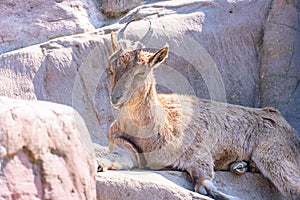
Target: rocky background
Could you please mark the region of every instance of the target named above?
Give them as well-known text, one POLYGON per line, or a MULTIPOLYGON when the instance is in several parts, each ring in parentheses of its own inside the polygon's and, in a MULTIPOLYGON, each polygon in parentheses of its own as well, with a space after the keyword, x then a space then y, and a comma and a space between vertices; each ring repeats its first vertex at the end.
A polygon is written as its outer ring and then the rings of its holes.
MULTIPOLYGON (((108 64, 108 56, 112 53, 109 35, 111 31, 118 31, 131 21, 124 33, 124 38, 133 41, 139 41, 147 33, 151 33, 142 44, 152 52, 168 43, 170 47, 170 54, 165 64, 155 70, 159 91, 189 94, 224 102, 253 107, 262 107, 271 106, 279 109, 282 114, 300 134, 300 66, 299 1, 268 0, 252 1, 217 0, 213 1, 187 0, 170 1, 112 0, 37 0, 1 0, 0 5, 0 148, 0 195, 1 199, 181 199, 210 199, 190 191, 191 185, 185 173, 169 171, 163 172, 136 171, 132 172, 108 172, 95 174, 93 147, 99 145, 97 153, 102 154, 102 147, 108 144, 106 134, 115 114, 109 103, 109 83, 105 70, 108 64)), ((221 190, 245 199, 283 199, 269 181, 259 174, 247 174, 239 178, 226 172, 217 172, 215 182, 221 190)))

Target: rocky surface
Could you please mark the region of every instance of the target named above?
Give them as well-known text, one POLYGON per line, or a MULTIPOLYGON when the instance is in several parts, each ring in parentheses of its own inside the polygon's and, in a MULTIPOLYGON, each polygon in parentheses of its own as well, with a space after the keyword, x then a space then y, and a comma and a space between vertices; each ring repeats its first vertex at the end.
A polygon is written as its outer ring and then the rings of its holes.
MULTIPOLYGON (((96 177, 97 183, 97 200, 114 199, 122 199, 126 200, 135 199, 141 199, 148 200, 157 199, 196 200, 207 200, 212 198, 193 192, 193 186, 189 180, 188 176, 185 172, 169 171, 145 171, 136 170, 132 171, 110 171, 98 173, 96 177), (159 191, 155 190, 160 187, 159 191)), ((218 189, 223 192, 234 196, 244 200, 266 200, 270 199, 275 200, 283 200, 285 199, 273 185, 260 174, 247 173, 241 176, 236 176, 226 172, 217 172, 216 174, 215 183, 218 189)))
MULTIPOLYGON (((131 20, 136 20, 128 25, 123 38, 136 41, 141 39, 150 29, 150 35, 141 42, 152 52, 168 43, 170 47, 170 54, 164 65, 155 70, 159 92, 173 92, 194 95, 219 101, 253 107, 272 106, 279 109, 300 135, 300 95, 299 84, 300 80, 299 47, 299 3, 295 1, 272 0, 254 1, 202 1, 198 0, 164 1, 151 0, 144 2, 136 0, 126 1, 126 7, 122 7, 125 1, 59 0, 43 1, 13 1, 5 0, 0 2, 0 95, 16 99, 43 100, 68 105, 76 109, 84 119, 93 143, 108 145, 106 134, 115 114, 109 103, 109 83, 105 70, 108 65, 108 58, 111 53, 109 33, 121 29, 131 20), (116 19, 107 19, 100 11, 115 17, 130 9, 129 12, 116 19)), ((251 196, 252 191, 257 191, 256 196, 267 199, 271 196, 259 196, 264 195, 278 196, 276 190, 259 190, 262 186, 273 188, 268 181, 260 181, 256 174, 249 174, 234 184, 229 191, 242 191, 238 196, 244 194, 251 196), (233 187, 240 187, 240 190, 234 190, 233 187)), ((132 195, 136 194, 128 189, 137 184, 135 179, 131 179, 132 173, 120 178, 120 182, 114 186, 115 179, 113 172, 100 176, 98 173, 97 179, 105 184, 100 187, 98 182, 98 198, 102 198, 99 191, 104 190, 109 194, 108 185, 115 187, 132 195)), ((172 195, 168 187, 147 183, 146 189, 160 195, 172 195), (160 194, 160 190, 166 192, 160 194)), ((218 185, 229 185, 233 180, 225 174, 216 179, 218 185)), ((23 157, 28 157, 27 150, 21 150, 14 159, 15 164, 23 157)), ((180 197, 198 198, 186 190, 178 191, 180 197)), ((32 160, 28 159, 29 175, 34 165, 29 165, 32 160)), ((38 189, 34 189, 32 195, 39 197, 38 189)), ((78 150, 72 149, 72 156, 78 150)), ((21 187, 15 190, 25 191, 21 187)), ((38 177, 43 172, 38 172, 38 177)))
POLYGON ((101 3, 101 8, 103 13, 110 18, 115 18, 121 16, 121 15, 126 13, 130 10, 134 8, 143 2, 143 0, 102 0, 101 3))
POLYGON ((82 199, 91 200, 96 199, 95 184, 95 165, 92 153, 88 150, 89 142, 89 135, 83 120, 74 109, 66 106, 47 102, 32 102, 20 100, 14 100, 1 97, 0 100, 0 173, 0 199, 12 200, 17 199, 31 200, 36 199, 82 199))
POLYGON ((270 9, 268 18, 266 21, 261 54, 260 75, 260 106, 272 106, 279 109, 293 127, 297 129, 300 135, 300 55, 300 45, 299 22, 300 5, 299 1, 284 1, 276 0, 272 2, 272 9, 270 9))
POLYGON ((122 200, 139 199, 149 200, 158 199, 172 199, 177 200, 181 199, 190 200, 211 200, 211 198, 199 194, 192 191, 193 186, 188 180, 187 174, 175 171, 144 171, 139 170, 135 171, 112 171, 102 172, 98 173, 96 177, 97 183, 97 200, 116 199, 124 199, 122 200), (161 190, 157 190, 158 187, 161 190))
POLYGON ((21 50, 7 53, 0 55, 0 95, 18 99, 37 100, 44 100, 72 106, 84 117, 94 142, 104 145, 108 145, 106 134, 102 129, 107 130, 112 117, 112 110, 109 104, 108 90, 108 80, 105 79, 106 86, 100 90, 97 84, 102 76, 106 76, 104 65, 98 64, 107 62, 107 57, 98 55, 107 55, 107 51, 105 41, 96 34, 91 33, 79 36, 54 40, 47 43, 28 47, 21 50))
POLYGON ((1 0, 0 5, 0 54, 6 52, 39 43, 47 41, 54 38, 81 33, 93 30, 104 25, 104 16, 97 9, 95 2, 92 0, 40 0, 36 1, 28 0, 1 0))

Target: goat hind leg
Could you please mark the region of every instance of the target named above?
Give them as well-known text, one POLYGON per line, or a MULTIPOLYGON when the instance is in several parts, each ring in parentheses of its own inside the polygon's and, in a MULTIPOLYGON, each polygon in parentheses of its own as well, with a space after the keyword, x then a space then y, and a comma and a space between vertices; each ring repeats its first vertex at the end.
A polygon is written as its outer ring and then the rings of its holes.
POLYGON ((299 161, 299 155, 296 153, 286 152, 287 148, 285 149, 280 149, 274 146, 271 148, 265 148, 261 151, 257 150, 254 153, 252 159, 255 163, 260 172, 273 183, 282 194, 290 199, 300 199, 300 174, 299 163, 297 165, 297 159, 299 161), (296 159, 289 159, 293 157, 296 159))

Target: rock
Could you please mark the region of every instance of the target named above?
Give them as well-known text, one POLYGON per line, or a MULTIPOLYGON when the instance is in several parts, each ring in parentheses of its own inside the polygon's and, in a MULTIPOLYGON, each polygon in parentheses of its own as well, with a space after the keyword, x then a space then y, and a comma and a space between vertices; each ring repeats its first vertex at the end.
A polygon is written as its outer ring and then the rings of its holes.
MULTIPOLYGON (((202 200, 211 198, 192 192, 193 186, 189 180, 188 176, 185 172, 171 171, 145 171, 136 170, 132 171, 110 171, 97 173, 96 179, 97 181, 97 200, 114 199, 142 199, 146 200, 157 199, 200 199, 202 200)), ((282 200, 286 199, 278 191, 270 182, 260 174, 254 173, 246 173, 241 176, 235 176, 228 172, 216 172, 216 177, 214 182, 219 190, 225 193, 238 197, 243 200, 264 199, 282 200)))
POLYGON ((85 199, 89 200, 96 199, 95 186, 95 164, 94 159, 91 153, 89 136, 83 120, 74 109, 66 106, 47 102, 15 100, 0 97, 0 156, 1 160, 0 165, 0 199, 6 200, 15 199, 85 199))
POLYGON ((239 177, 228 172, 217 171, 216 173, 214 182, 218 189, 223 192, 234 196, 238 197, 243 200, 286 200, 289 198, 285 198, 269 180, 265 178, 262 174, 258 173, 253 173, 247 172, 239 177))
POLYGON ((77 0, 73 1, 67 0, 52 0, 48 1, 44 0, 37 1, 25 0, 18 0, 14 1, 8 0, 2 0, 0 8, 0 54, 6 52, 46 41, 53 38, 70 35, 86 32, 98 28, 104 24, 104 18, 99 10, 93 0, 77 0))
POLYGON ((101 130, 107 130, 112 118, 111 108, 109 102, 108 89, 108 79, 100 77, 105 76, 105 65, 98 64, 107 62, 107 57, 98 55, 107 55, 105 46, 104 39, 95 34, 91 33, 80 36, 54 40, 44 44, 27 47, 21 50, 7 53, 0 55, 0 95, 18 99, 37 100, 44 100, 63 104, 71 106, 78 110, 87 122, 87 126, 89 130, 94 142, 104 145, 108 145, 106 133, 101 130), (106 85, 98 87, 98 83, 101 79, 106 85))
POLYGON ((300 28, 299 17, 300 12, 299 7, 300 6, 299 1, 288 1, 277 0, 273 1, 269 12, 269 16, 266 21, 261 54, 260 83, 260 106, 272 106, 280 110, 281 114, 290 122, 292 126, 296 128, 300 134, 300 77, 300 36, 299 32, 300 28))
POLYGON ((143 2, 142 0, 102 0, 101 3, 101 7, 102 11, 106 16, 110 18, 114 18, 118 17, 123 14, 134 8, 143 2))
POLYGON ((136 199, 151 200, 156 199, 193 200, 213 200, 210 198, 188 190, 193 188, 192 184, 187 180, 187 174, 181 172, 173 171, 167 171, 163 172, 155 171, 144 171, 138 170, 136 171, 112 171, 102 172, 98 173, 96 177, 97 183, 96 187, 97 189, 97 200, 117 199, 128 200, 136 199))

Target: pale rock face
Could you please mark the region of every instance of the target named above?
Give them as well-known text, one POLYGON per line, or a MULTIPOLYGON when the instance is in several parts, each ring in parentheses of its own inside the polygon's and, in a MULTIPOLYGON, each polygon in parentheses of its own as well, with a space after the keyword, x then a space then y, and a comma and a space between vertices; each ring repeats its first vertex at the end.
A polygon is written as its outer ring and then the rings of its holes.
POLYGON ((106 133, 112 119, 112 110, 109 103, 108 87, 109 88, 107 76, 105 72, 105 61, 107 64, 107 59, 108 55, 106 46, 108 46, 105 42, 103 38, 96 34, 89 33, 71 38, 65 38, 54 40, 44 44, 32 46, 20 50, 7 53, 0 55, 0 95, 16 99, 37 100, 44 100, 72 106, 83 116, 94 142, 104 145, 108 145, 106 133))
MULTIPOLYGON (((97 183, 97 200, 116 199, 128 200, 135 199, 141 199, 145 200, 160 199, 192 200, 213 200, 210 198, 193 192, 193 186, 189 179, 187 173, 174 171, 148 171, 135 170, 131 171, 111 171, 98 173, 96 177, 97 183), (155 188, 161 188, 158 190, 155 188)), ((260 199, 269 200, 269 199, 276 200, 286 200, 273 185, 265 178, 261 174, 253 173, 247 173, 242 176, 236 176, 226 172, 217 172, 214 182, 220 191, 224 192, 227 194, 233 195, 241 199, 246 200, 260 199)))
POLYGON ((143 0, 102 0, 101 2, 100 0, 102 12, 107 16, 110 18, 114 18, 118 17, 123 14, 124 14, 130 10, 131 9, 135 8, 135 7, 143 2, 143 0))
POLYGON ((27 0, 18 0, 14 1, 6 0, 2 0, 0 8, 0 54, 6 52, 46 41, 53 38, 76 34, 93 30, 100 27, 104 24, 104 16, 99 12, 97 12, 97 8, 93 0, 52 0, 48 1, 42 0, 35 1, 27 0))
POLYGON ((134 170, 132 171, 111 171, 98 173, 96 177, 97 183, 97 200, 116 199, 128 200, 133 199, 139 199, 148 200, 157 199, 192 200, 213 200, 210 198, 199 194, 192 191, 193 186, 188 180, 187 174, 185 173, 174 171, 150 171, 134 170))
POLYGON ((0 156, 1 160, 0 167, 1 168, 0 185, 1 190, 0 195, 0 199, 62 199, 96 199, 95 186, 95 171, 94 158, 92 154, 88 131, 83 120, 74 109, 65 106, 47 102, 16 100, 0 97, 0 156))
POLYGON ((299 12, 299 1, 287 1, 277 0, 272 2, 272 9, 270 9, 269 16, 266 21, 265 26, 265 31, 263 39, 260 71, 260 106, 271 106, 279 109, 281 113, 291 124, 298 132, 300 135, 300 64, 300 56, 299 12))

